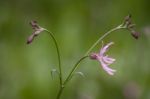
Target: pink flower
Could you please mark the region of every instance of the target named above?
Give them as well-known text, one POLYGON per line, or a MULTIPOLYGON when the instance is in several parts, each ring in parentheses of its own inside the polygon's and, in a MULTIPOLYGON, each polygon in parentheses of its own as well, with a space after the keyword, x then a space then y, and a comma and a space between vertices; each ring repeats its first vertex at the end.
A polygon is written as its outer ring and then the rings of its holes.
POLYGON ((114 72, 116 72, 116 70, 110 68, 109 65, 113 63, 115 60, 115 59, 110 57, 107 55, 104 54, 107 52, 107 51, 110 45, 114 44, 115 43, 111 42, 109 43, 103 47, 101 48, 99 53, 92 53, 90 56, 91 59, 98 60, 101 64, 102 68, 110 75, 114 75, 114 72))

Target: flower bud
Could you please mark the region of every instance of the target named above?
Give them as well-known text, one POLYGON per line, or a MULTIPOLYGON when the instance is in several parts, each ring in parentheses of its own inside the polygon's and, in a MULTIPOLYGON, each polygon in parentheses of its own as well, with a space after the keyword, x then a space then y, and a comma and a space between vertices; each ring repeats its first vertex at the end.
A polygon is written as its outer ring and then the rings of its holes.
POLYGON ((131 35, 136 39, 140 38, 139 37, 139 32, 133 31, 131 31, 131 35))
POLYGON ((33 43, 32 42, 34 38, 35 37, 39 35, 39 34, 45 30, 45 29, 39 26, 36 21, 31 21, 30 24, 32 27, 34 31, 28 38, 27 40, 27 44, 33 43))
POLYGON ((41 28, 40 27, 37 22, 38 21, 31 21, 30 24, 34 30, 41 28))
POLYGON ((125 17, 125 21, 130 21, 131 19, 131 14, 129 14, 129 15, 125 17))
POLYGON ((34 38, 34 35, 33 34, 29 36, 27 40, 27 44, 33 43, 32 42, 34 38))

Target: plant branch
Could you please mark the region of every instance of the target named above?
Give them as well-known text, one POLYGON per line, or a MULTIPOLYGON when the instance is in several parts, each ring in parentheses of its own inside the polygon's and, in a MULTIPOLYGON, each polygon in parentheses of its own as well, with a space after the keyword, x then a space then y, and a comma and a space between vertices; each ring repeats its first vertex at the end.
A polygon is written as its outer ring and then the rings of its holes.
POLYGON ((69 81, 72 77, 72 76, 76 70, 79 66, 79 65, 81 62, 82 61, 86 58, 89 57, 89 54, 98 43, 102 40, 108 35, 113 32, 120 29, 125 29, 126 27, 126 26, 122 24, 112 29, 107 32, 96 41, 88 50, 84 55, 84 56, 79 59, 74 66, 71 71, 62 85, 62 87, 61 87, 57 96, 57 99, 59 99, 62 93, 64 88, 69 81))
POLYGON ((123 25, 122 24, 112 29, 107 32, 96 41, 88 50, 85 54, 84 56, 88 55, 96 45, 108 35, 113 32, 117 30, 127 28, 123 26, 125 25, 123 25))
POLYGON ((78 63, 76 63, 71 71, 66 79, 63 84, 65 87, 66 84, 70 79, 75 71, 78 67, 81 62, 82 61, 89 56, 85 56, 81 58, 80 57, 79 61, 76 62, 78 63))
POLYGON ((51 32, 47 30, 44 30, 49 33, 52 38, 54 42, 56 47, 58 60, 59 74, 60 83, 60 87, 62 87, 62 75, 61 62, 60 54, 57 41, 56 40, 52 32, 51 32))

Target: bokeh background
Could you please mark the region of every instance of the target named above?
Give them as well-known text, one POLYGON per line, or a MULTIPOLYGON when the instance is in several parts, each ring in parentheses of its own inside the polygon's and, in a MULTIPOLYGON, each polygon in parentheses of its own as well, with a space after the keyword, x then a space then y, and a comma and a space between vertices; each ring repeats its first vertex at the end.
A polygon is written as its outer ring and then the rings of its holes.
MULTIPOLYGON (((150 99, 150 18, 150 11, 149 0, 0 0, 0 99, 55 99, 58 89, 59 82, 57 74, 52 78, 50 73, 52 69, 57 69, 57 61, 55 45, 47 33, 43 33, 37 37, 31 45, 27 45, 26 42, 27 37, 32 33, 32 29, 29 23, 32 20, 37 20, 40 25, 52 31, 57 39, 60 46, 63 71, 63 80, 71 69, 73 65, 88 49, 95 41, 107 31, 116 26, 122 23, 125 16, 131 13, 133 22, 137 24, 136 29, 141 33, 139 39, 137 40, 132 37, 129 31, 125 30, 121 30, 114 32, 103 40, 105 44, 111 41, 115 42, 108 53, 113 57, 116 58, 116 62, 111 67, 117 70, 114 76, 110 76, 103 70, 98 62, 93 60, 87 59, 81 64, 77 71, 84 72, 85 78, 78 75, 71 80, 66 87, 62 95, 62 99, 150 99)), ((100 43, 93 51, 98 52, 101 45, 100 43)))

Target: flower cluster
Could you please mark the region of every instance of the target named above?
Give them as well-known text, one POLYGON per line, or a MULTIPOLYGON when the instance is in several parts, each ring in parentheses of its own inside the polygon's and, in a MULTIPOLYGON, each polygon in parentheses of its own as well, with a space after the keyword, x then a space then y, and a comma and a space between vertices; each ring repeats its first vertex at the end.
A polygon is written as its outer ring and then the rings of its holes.
POLYGON ((138 32, 134 29, 135 25, 136 24, 133 24, 131 19, 131 15, 129 15, 125 17, 123 24, 131 33, 132 36, 136 39, 140 38, 139 37, 139 32, 138 32))
POLYGON ((27 45, 28 44, 32 43, 33 39, 37 36, 43 31, 45 30, 45 29, 39 26, 36 21, 31 21, 30 24, 32 27, 32 29, 35 31, 28 37, 27 41, 27 45))

